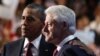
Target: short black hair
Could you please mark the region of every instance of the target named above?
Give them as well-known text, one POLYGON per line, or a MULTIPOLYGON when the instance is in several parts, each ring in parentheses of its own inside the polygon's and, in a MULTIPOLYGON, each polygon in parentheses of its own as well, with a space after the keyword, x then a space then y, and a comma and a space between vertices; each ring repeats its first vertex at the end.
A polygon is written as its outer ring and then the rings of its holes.
POLYGON ((40 14, 38 16, 42 23, 43 21, 44 23, 45 17, 44 10, 46 9, 42 6, 38 4, 32 3, 28 5, 27 4, 26 8, 30 8, 35 9, 38 11, 36 12, 40 14))

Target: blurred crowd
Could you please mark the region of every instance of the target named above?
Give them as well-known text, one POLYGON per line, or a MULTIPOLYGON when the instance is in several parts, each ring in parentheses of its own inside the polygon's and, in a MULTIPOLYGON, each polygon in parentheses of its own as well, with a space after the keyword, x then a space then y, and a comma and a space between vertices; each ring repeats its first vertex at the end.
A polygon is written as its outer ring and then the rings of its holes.
POLYGON ((21 31, 20 26, 21 17, 24 7, 25 9, 25 6, 31 3, 34 3, 39 4, 44 6, 44 8, 48 8, 50 6, 56 5, 58 4, 65 5, 71 8, 75 11, 77 17, 76 18, 76 33, 74 35, 77 37, 90 48, 94 51, 97 56, 100 56, 100 0, 0 0, 0 53, 3 46, 5 43, 17 40, 20 38, 21 38, 21 33, 20 29, 21 31))

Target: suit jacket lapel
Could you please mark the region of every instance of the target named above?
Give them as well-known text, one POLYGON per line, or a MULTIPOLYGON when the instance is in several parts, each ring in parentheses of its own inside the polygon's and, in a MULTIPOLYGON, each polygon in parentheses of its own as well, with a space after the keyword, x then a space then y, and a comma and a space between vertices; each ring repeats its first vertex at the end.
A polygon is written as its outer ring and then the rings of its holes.
POLYGON ((49 51, 45 41, 43 37, 40 42, 39 51, 39 56, 45 56, 48 52, 49 51))

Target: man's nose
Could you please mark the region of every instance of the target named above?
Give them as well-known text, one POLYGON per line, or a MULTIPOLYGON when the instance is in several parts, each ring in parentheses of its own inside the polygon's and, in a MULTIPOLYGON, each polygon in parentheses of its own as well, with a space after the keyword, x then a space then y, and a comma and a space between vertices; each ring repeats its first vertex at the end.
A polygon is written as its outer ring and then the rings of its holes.
POLYGON ((44 32, 48 32, 48 28, 46 24, 43 29, 44 29, 44 32))

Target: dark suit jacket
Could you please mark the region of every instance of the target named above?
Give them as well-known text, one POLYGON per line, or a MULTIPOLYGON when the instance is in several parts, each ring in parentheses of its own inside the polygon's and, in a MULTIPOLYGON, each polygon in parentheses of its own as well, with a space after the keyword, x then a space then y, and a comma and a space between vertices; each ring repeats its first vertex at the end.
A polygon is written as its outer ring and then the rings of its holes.
MULTIPOLYGON (((16 41, 5 45, 4 48, 3 52, 1 56, 21 56, 24 42, 25 39, 23 38, 21 39, 16 41)), ((47 43, 43 40, 45 39, 43 37, 40 42, 39 51, 39 56, 52 56, 53 52, 55 48, 55 46, 49 43, 47 43)))
POLYGON ((78 39, 76 38, 66 43, 57 54, 56 56, 95 56, 92 51, 93 50, 91 50, 78 39))

